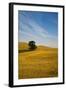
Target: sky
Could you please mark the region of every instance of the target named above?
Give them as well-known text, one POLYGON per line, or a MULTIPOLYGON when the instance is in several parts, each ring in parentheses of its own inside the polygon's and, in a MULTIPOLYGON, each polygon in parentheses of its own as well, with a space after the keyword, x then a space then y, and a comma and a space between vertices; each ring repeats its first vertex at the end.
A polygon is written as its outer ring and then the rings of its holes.
POLYGON ((30 41, 35 41, 37 45, 42 45, 55 48, 58 48, 58 13, 54 12, 42 12, 38 11, 40 12, 36 11, 23 11, 19 10, 18 13, 18 41, 21 42, 27 42, 28 43, 30 41))

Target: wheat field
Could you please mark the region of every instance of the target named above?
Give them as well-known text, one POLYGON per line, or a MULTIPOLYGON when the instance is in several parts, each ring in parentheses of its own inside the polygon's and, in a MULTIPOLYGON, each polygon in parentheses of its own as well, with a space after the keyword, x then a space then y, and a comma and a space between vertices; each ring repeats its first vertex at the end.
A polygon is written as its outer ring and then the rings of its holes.
POLYGON ((21 79, 37 78, 45 78, 54 77, 58 77, 58 49, 56 48, 51 48, 44 46, 37 46, 37 48, 35 50, 31 51, 29 49, 28 44, 23 42, 19 42, 18 45, 18 50, 20 50, 22 51, 18 53, 18 78, 21 79))

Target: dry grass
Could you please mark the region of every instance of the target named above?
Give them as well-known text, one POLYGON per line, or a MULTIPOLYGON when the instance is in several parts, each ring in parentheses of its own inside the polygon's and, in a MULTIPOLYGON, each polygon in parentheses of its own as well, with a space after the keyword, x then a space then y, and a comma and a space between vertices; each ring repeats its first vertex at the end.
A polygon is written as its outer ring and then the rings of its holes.
MULTIPOLYGON (((18 78, 21 79, 35 78, 39 78, 52 77, 57 77, 58 75, 58 49, 56 48, 50 48, 42 46, 38 46, 36 50, 33 51, 21 52, 17 55, 19 55, 18 58, 18 78)), ((19 43, 19 50, 22 50, 27 49, 28 51, 28 45, 25 43, 19 43)))

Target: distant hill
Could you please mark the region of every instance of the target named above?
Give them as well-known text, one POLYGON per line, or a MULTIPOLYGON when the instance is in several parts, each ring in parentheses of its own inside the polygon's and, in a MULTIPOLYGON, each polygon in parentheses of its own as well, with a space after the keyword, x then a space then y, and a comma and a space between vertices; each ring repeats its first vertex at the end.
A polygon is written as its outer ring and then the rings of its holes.
MULTIPOLYGON (((18 49, 21 50, 29 50, 29 45, 25 42, 19 42, 18 45, 18 49)), ((44 50, 55 49, 56 50, 58 48, 53 48, 41 45, 39 45, 38 47, 37 45, 37 50, 44 50)))
POLYGON ((20 50, 24 50, 29 49, 29 47, 27 43, 23 42, 19 42, 18 45, 18 49, 20 50))

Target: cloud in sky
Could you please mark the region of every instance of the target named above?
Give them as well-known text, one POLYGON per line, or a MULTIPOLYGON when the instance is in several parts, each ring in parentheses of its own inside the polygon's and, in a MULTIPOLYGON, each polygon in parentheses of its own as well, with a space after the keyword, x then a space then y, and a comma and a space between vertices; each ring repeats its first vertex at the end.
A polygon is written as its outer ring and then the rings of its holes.
POLYGON ((58 25, 57 27, 58 23, 58 15, 59 14, 55 13, 47 12, 49 13, 45 12, 39 12, 25 11, 19 11, 18 14, 18 38, 19 42, 28 42, 32 40, 36 42, 37 45, 43 45, 51 47, 58 47, 58 25))

